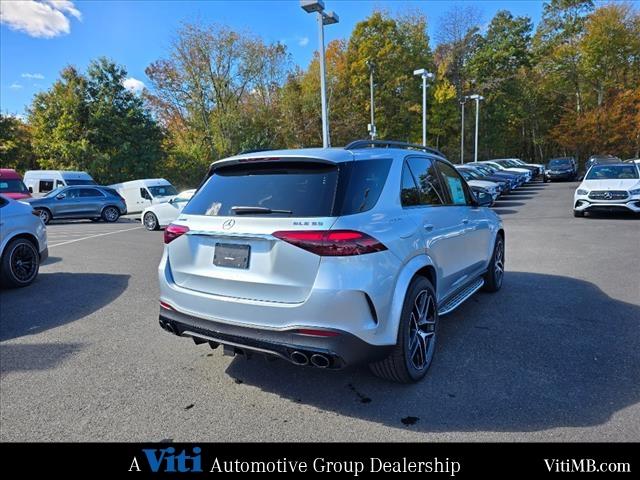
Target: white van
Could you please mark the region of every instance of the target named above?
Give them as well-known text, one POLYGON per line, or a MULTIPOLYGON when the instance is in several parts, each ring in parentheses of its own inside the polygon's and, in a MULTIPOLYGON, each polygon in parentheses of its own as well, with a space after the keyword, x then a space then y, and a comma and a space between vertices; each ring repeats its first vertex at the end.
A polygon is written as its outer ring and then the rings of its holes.
POLYGON ((110 185, 110 187, 116 190, 125 200, 128 214, 141 212, 150 205, 166 202, 178 194, 177 190, 171 183, 163 178, 157 179, 143 179, 131 181, 110 185))
POLYGON ((31 194, 35 197, 41 196, 55 189, 68 186, 85 185, 95 185, 96 183, 92 177, 87 172, 77 171, 45 170, 33 170, 25 172, 23 181, 31 194))

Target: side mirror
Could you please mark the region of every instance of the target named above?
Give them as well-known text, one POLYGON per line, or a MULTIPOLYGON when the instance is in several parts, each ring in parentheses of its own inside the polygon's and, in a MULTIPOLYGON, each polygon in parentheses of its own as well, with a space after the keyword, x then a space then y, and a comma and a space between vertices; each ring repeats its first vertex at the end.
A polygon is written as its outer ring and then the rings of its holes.
POLYGON ((65 198, 66 198, 66 194, 62 193, 61 193, 57 195, 56 194, 56 199, 61 200, 65 198))
POLYGON ((483 192, 474 192, 476 196, 477 204, 479 206, 484 207, 488 207, 492 205, 493 203, 493 198, 489 193, 483 192))
POLYGON ((33 187, 31 186, 29 186, 28 189, 30 193, 33 193, 33 187))

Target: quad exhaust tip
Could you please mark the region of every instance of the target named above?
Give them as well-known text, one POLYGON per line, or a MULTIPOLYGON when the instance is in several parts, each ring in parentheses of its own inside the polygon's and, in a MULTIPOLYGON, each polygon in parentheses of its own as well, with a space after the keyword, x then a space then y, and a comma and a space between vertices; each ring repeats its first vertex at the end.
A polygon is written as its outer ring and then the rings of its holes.
POLYGON ((300 366, 308 365, 309 361, 309 360, 306 354, 298 351, 294 351, 290 356, 290 358, 293 363, 297 365, 302 365, 300 366))
POLYGON ((310 362, 311 360, 312 365, 318 368, 327 368, 330 364, 330 359, 324 355, 318 354, 313 354, 311 357, 310 362))

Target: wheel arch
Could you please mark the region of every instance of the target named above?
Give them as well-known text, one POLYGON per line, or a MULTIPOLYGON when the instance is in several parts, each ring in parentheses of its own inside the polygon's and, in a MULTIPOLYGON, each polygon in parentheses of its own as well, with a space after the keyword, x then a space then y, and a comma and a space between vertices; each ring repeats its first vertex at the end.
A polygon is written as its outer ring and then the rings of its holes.
POLYGON ((2 245, 2 249, 0 253, 0 256, 3 256, 7 245, 14 240, 21 238, 30 241, 34 246, 38 252, 39 255, 40 251, 40 246, 37 237, 32 234, 28 232, 19 232, 6 239, 2 245))
POLYGON ((389 340, 389 344, 397 342, 398 329, 401 313, 409 286, 415 277, 425 277, 431 282, 437 295, 437 268, 430 256, 422 254, 411 259, 403 268, 398 276, 390 308, 388 312, 387 319, 383 335, 389 340))

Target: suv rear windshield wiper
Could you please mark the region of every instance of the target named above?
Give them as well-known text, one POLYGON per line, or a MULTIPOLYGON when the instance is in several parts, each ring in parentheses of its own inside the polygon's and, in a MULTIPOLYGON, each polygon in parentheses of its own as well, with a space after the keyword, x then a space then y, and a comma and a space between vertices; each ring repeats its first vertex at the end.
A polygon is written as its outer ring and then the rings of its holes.
POLYGON ((290 210, 273 209, 265 207, 255 206, 234 206, 230 208, 236 215, 249 214, 273 214, 271 213, 280 214, 290 214, 294 213, 290 210))

